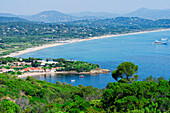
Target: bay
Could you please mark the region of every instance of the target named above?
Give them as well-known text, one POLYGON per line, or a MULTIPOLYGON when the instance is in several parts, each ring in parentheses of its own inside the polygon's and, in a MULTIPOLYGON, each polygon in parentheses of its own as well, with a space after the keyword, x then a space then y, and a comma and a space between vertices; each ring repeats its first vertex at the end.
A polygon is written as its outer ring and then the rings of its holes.
MULTIPOLYGON (((162 38, 170 38, 170 31, 162 31, 160 32, 156 32, 146 33, 131 35, 120 36, 107 38, 92 40, 81 42, 68 44, 49 48, 44 49, 37 51, 24 54, 16 57, 22 57, 26 58, 30 57, 43 58, 43 59, 48 58, 63 58, 81 61, 86 61, 92 63, 99 64, 102 68, 111 70, 115 70, 118 65, 123 62, 126 61, 132 62, 139 66, 139 70, 137 74, 139 75, 139 81, 151 75, 154 77, 158 77, 163 76, 168 80, 170 77, 170 43, 167 45, 153 45, 152 42, 156 40, 160 40, 162 38)), ((115 82, 110 73, 109 74, 91 75, 84 75, 84 78, 80 78, 76 75, 45 75, 33 76, 38 79, 43 80, 54 83, 58 81, 70 83, 74 86, 78 86, 80 84, 87 86, 91 85, 95 87, 102 88, 106 87, 108 82, 115 82), (75 80, 75 82, 71 82, 71 80, 75 80)))

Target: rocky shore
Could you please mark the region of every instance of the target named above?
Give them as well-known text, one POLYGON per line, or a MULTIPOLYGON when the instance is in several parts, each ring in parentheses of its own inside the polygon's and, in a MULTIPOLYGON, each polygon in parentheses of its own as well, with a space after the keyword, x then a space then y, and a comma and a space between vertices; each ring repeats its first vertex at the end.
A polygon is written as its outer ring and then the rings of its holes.
POLYGON ((18 79, 19 78, 30 76, 42 75, 49 74, 57 74, 55 75, 60 74, 69 74, 82 75, 82 74, 87 75, 91 75, 102 74, 106 74, 112 71, 108 70, 109 69, 94 69, 96 70, 92 70, 88 72, 83 72, 69 71, 65 71, 53 72, 49 72, 35 73, 25 73, 21 75, 18 75, 18 79))

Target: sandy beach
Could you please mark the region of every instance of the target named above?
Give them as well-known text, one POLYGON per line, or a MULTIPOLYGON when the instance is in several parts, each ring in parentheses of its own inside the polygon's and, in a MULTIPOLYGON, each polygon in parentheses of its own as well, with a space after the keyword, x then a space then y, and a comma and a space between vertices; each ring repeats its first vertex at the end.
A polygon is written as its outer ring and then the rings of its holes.
POLYGON ((25 50, 12 53, 10 55, 2 56, 5 57, 13 57, 21 55, 27 53, 43 49, 51 47, 59 46, 61 45, 73 43, 85 41, 91 40, 104 38, 113 37, 128 35, 132 35, 146 33, 154 32, 165 31, 170 30, 170 29, 160 29, 156 30, 150 31, 145 31, 130 33, 122 34, 112 35, 108 35, 96 37, 91 37, 84 39, 72 39, 60 42, 59 42, 52 44, 47 44, 37 47, 35 47, 29 48, 25 50))

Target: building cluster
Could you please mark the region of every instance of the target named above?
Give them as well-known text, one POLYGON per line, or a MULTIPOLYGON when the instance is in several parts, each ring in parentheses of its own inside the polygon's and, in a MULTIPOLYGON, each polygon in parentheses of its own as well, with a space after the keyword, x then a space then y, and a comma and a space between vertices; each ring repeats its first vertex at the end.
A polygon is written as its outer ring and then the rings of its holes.
POLYGON ((64 67, 56 67, 44 68, 47 67, 52 64, 58 64, 58 62, 50 61, 46 62, 48 61, 40 60, 35 60, 34 63, 35 61, 41 64, 37 67, 32 66, 32 62, 28 62, 22 61, 22 59, 18 62, 9 63, 9 62, 6 64, 1 65, 0 73, 16 72, 20 72, 23 73, 27 72, 31 73, 44 72, 54 72, 64 69, 64 67))

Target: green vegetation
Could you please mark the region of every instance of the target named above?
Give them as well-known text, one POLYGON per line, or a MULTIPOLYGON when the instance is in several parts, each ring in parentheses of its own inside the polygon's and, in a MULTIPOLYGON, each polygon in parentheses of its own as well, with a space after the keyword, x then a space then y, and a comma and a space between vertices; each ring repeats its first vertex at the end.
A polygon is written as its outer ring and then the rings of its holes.
MULTIPOLYGON (((41 81, 31 77, 27 77, 26 80, 16 78, 16 76, 12 76, 4 74, 0 74, 0 112, 13 113, 17 112, 18 113, 22 112, 25 113, 46 113, 57 112, 64 113, 62 112, 79 113, 110 113, 114 112, 115 113, 119 112, 121 113, 125 112, 132 113, 156 113, 163 112, 167 113, 170 112, 170 80, 168 81, 161 77, 157 79, 151 76, 147 78, 142 81, 133 81, 130 83, 124 83, 120 82, 108 83, 107 87, 103 89, 100 89, 89 86, 86 87, 82 85, 76 86, 71 86, 71 84, 56 82, 56 84, 50 83, 45 81, 41 81)), ((136 66, 131 63, 126 62, 121 64, 128 64, 136 70, 136 66)), ((131 72, 132 70, 127 71, 131 72)))
POLYGON ((115 34, 119 34, 135 32, 160 29, 170 28, 170 19, 151 20, 134 17, 121 17, 110 19, 103 19, 94 20, 96 19, 88 20, 83 20, 64 23, 57 24, 39 23, 21 20, 18 19, 20 18, 7 18, 6 16, 6 22, 2 21, 5 17, 0 18, 0 51, 1 51, 0 55, 6 55, 11 53, 14 52, 37 46, 40 46, 44 44, 57 43, 55 42, 76 38, 80 38, 82 39, 90 37, 98 36, 115 34), (17 20, 13 22, 12 21, 12 20, 17 20))
POLYGON ((144 113, 144 112, 148 113, 150 112, 154 113, 153 112, 159 113, 157 112, 166 112, 168 113, 168 109, 170 113, 170 80, 169 82, 165 80, 160 80, 159 82, 151 81, 150 82, 144 81, 136 81, 132 82, 132 84, 116 82, 114 83, 109 83, 107 87, 107 90, 104 91, 102 98, 103 108, 104 106, 105 110, 121 112, 130 112, 128 111, 135 112, 139 112, 144 113))
POLYGON ((7 57, 5 58, 0 58, 0 72, 3 73, 8 73, 12 75, 21 75, 22 73, 31 72, 56 72, 60 71, 69 72, 76 72, 74 73, 81 72, 90 72, 92 70, 101 70, 100 66, 97 64, 89 63, 81 61, 66 60, 65 58, 51 59, 53 58, 46 58, 46 61, 42 59, 38 58, 28 57, 30 58, 21 58, 7 57))
MULTIPOLYGON (((94 64, 81 61, 78 61, 66 60, 63 58, 59 58, 61 59, 53 59, 51 60, 56 61, 59 63, 55 65, 54 66, 55 67, 63 67, 65 68, 61 70, 65 71, 69 71, 84 72, 88 72, 94 69, 100 69, 100 66, 98 64, 94 64)), ((54 65, 49 65, 50 67, 54 67, 52 66, 54 65)))
POLYGON ((16 79, 13 75, 13 77, 8 75, 2 74, 0 76, 0 97, 2 101, 0 103, 0 112, 2 112, 8 110, 7 113, 15 113, 15 111, 34 112, 40 112, 42 113, 47 112, 51 112, 68 111, 66 112, 73 111, 84 111, 91 106, 90 101, 93 100, 100 100, 101 98, 101 94, 102 90, 97 88, 93 88, 92 86, 88 86, 86 87, 82 85, 78 86, 80 87, 75 86, 71 86, 71 84, 68 84, 57 82, 54 84, 45 81, 41 81, 31 77, 27 77, 27 79, 26 80, 22 79, 16 79), (18 111, 18 106, 20 106, 19 109, 18 111))
POLYGON ((133 75, 138 72, 138 66, 131 62, 124 62, 120 64, 117 68, 117 70, 114 70, 112 73, 112 77, 116 80, 118 81, 118 77, 119 78, 121 78, 119 81, 119 82, 123 82, 127 83, 132 82, 135 78, 137 80, 138 79, 138 75, 133 75), (131 77, 133 78, 128 78, 131 77))

